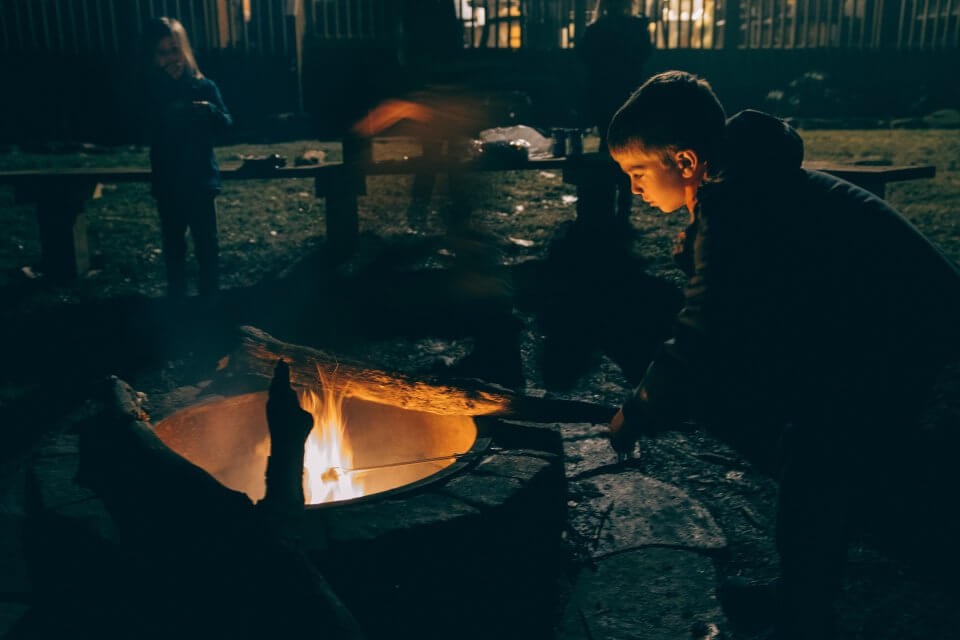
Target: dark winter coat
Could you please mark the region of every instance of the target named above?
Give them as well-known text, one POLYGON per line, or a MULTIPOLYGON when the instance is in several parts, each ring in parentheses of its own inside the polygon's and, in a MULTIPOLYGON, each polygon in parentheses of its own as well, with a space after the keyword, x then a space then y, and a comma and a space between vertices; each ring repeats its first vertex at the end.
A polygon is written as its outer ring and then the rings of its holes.
POLYGON ((217 136, 233 122, 214 81, 204 78, 189 77, 186 72, 181 79, 175 81, 158 72, 151 77, 147 93, 151 150, 150 154, 153 176, 153 193, 158 198, 180 197, 207 194, 212 195, 219 191, 221 185, 219 168, 212 148, 217 136), (207 102, 211 105, 208 110, 196 107, 193 102, 207 102))
POLYGON ((729 119, 722 168, 719 178, 700 187, 694 221, 680 245, 679 262, 688 271, 685 304, 676 321, 675 332, 623 408, 628 420, 633 413, 667 426, 685 417, 713 418, 720 411, 776 411, 784 420, 848 403, 883 403, 883 393, 895 393, 913 372, 931 370, 956 355, 960 320, 960 268, 879 197, 833 176, 802 169, 803 142, 784 122, 751 110, 729 119))

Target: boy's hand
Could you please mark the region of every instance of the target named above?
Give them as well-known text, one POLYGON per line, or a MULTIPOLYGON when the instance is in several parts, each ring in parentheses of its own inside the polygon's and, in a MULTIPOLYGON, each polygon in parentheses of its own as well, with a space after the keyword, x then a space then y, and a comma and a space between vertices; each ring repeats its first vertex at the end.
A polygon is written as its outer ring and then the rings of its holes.
POLYGON ((611 445, 618 454, 625 455, 632 455, 635 449, 638 435, 639 425, 633 420, 628 421, 621 408, 610 422, 608 435, 610 439, 611 445))

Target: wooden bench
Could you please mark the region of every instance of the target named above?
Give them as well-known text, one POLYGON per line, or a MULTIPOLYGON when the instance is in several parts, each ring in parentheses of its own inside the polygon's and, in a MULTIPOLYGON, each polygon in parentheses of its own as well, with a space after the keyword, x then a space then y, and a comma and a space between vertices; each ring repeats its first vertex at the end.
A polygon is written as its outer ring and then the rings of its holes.
MULTIPOLYGON (((223 180, 312 178, 315 182, 316 197, 325 198, 327 243, 334 256, 348 256, 354 248, 358 231, 357 197, 366 193, 366 175, 412 174, 420 172, 531 170, 560 170, 566 183, 580 187, 598 179, 601 174, 610 170, 609 160, 597 152, 568 157, 511 162, 480 160, 448 162, 415 158, 399 161, 370 162, 370 143, 361 146, 344 148, 345 162, 311 166, 260 170, 251 170, 235 166, 224 166, 221 171, 223 180)), ((16 203, 36 203, 44 272, 56 282, 69 282, 89 269, 89 252, 84 207, 100 183, 150 182, 151 173, 148 169, 119 168, 115 169, 82 169, 0 172, 0 184, 14 187, 16 203)), ((935 166, 866 166, 807 161, 805 168, 827 172, 884 197, 886 183, 935 177, 935 166)))

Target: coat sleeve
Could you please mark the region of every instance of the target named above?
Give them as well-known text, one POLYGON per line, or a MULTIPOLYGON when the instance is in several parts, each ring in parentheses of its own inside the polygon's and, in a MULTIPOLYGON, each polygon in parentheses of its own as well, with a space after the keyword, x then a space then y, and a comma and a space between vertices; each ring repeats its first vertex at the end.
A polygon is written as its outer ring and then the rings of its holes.
POLYGON ((689 229, 696 235, 692 243, 693 269, 684 292, 684 304, 675 321, 673 337, 663 344, 640 384, 628 397, 622 408, 627 419, 637 417, 649 428, 669 428, 680 421, 710 413, 718 394, 730 393, 745 377, 757 377, 751 367, 765 357, 763 351, 769 348, 776 324, 773 318, 776 295, 770 295, 772 269, 765 259, 769 240, 748 207, 744 211, 721 184, 702 189, 696 224, 689 229))
POLYGON ((208 80, 206 92, 206 99, 212 106, 212 112, 217 131, 220 132, 234 124, 232 118, 224 102, 221 94, 217 86, 214 82, 208 80))

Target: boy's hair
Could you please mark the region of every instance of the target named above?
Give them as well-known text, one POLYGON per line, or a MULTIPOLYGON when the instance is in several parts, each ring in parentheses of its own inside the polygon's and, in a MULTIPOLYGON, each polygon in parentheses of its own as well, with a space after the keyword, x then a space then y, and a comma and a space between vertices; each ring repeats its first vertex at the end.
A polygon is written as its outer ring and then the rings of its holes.
POLYGON ((723 137, 726 118, 723 108, 707 81, 693 74, 681 71, 667 71, 651 77, 624 103, 612 118, 607 133, 607 144, 610 152, 628 152, 632 150, 666 154, 682 149, 692 149, 708 164, 717 157, 723 137))
POLYGON ((160 41, 165 38, 172 37, 178 44, 183 54, 186 64, 188 75, 194 78, 204 78, 197 64, 185 29, 178 19, 166 17, 161 17, 149 20, 144 30, 143 37, 143 50, 145 58, 149 60, 160 41))

